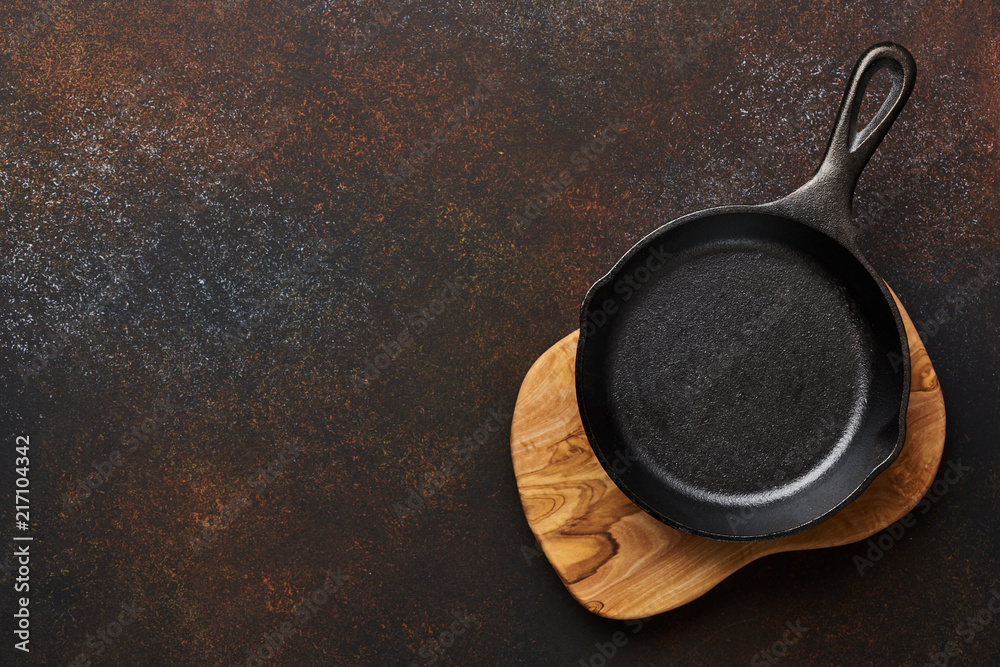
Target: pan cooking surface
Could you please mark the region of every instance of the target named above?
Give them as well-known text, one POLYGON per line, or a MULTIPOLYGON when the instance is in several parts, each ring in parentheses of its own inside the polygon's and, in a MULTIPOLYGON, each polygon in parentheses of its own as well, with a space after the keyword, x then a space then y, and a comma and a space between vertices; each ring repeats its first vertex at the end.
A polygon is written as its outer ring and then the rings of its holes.
POLYGON ((621 307, 608 339, 605 369, 609 390, 611 420, 636 459, 658 476, 666 486, 706 502, 734 505, 774 500, 793 493, 835 466, 860 426, 869 389, 873 349, 872 333, 845 284, 798 243, 774 237, 764 240, 757 238, 723 237, 700 242, 673 254, 621 307))
POLYGON ((606 470, 634 501, 673 525, 719 539, 744 539, 797 530, 842 506, 898 451, 900 440, 900 398, 909 388, 904 367, 891 361, 903 352, 901 333, 878 279, 843 245, 820 230, 782 216, 759 211, 730 209, 688 217, 661 228, 638 244, 587 295, 578 350, 577 394, 588 437, 606 470))

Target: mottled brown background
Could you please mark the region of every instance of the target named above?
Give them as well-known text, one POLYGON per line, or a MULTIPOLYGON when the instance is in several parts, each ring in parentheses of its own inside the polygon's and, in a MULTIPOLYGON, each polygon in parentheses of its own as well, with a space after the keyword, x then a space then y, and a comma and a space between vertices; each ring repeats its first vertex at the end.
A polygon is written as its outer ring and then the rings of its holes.
MULTIPOLYGON (((591 615, 572 600, 544 559, 529 557, 534 543, 520 508, 508 452, 509 421, 448 475, 419 512, 400 520, 392 508, 453 457, 452 447, 487 421, 491 407, 511 411, 521 379, 536 356, 576 326, 578 304, 588 286, 643 234, 680 214, 712 205, 769 201, 800 185, 817 165, 850 67, 869 43, 892 38, 912 50, 920 71, 910 103, 860 181, 855 202, 860 244, 922 327, 948 403, 946 458, 973 467, 861 578, 853 561, 865 545, 770 557, 743 570, 694 603, 649 621, 608 664, 746 664, 797 618, 810 628, 782 665, 921 664, 950 639, 962 642, 955 664, 992 665, 1000 652, 1000 619, 965 644, 955 626, 985 606, 1000 577, 998 430, 998 279, 969 283, 1000 255, 997 147, 1000 112, 1000 9, 994 0, 788 3, 520 2, 329 2, 234 0, 10 2, 2 6, 0 187, 3 378, 2 538, 9 545, 14 434, 32 435, 32 665, 66 665, 85 652, 95 665, 246 665, 249 647, 290 619, 293 606, 339 568, 349 579, 267 665, 430 664, 418 654, 463 608, 477 620, 436 663, 578 665, 624 625, 591 615), (614 116, 629 128, 519 236, 510 219, 614 116), (495 78, 497 89, 391 193, 385 178, 482 79, 495 78), (177 406, 95 491, 70 511, 61 500, 151 414, 160 398, 177 406), (102 655, 86 645, 130 601, 147 609, 102 655), (413 341, 377 378, 351 383, 365 363, 406 330, 413 341), (467 286, 421 331, 408 316, 430 307, 454 277, 467 286), (291 444, 305 447, 261 488, 247 481, 291 444), (190 544, 219 515, 228 523, 198 555, 190 544), (356 32, 382 9, 387 22, 353 53, 356 32)), ((0 610, 9 624, 12 579, 1 573, 0 610)), ((20 661, 5 629, 2 661, 20 661)))

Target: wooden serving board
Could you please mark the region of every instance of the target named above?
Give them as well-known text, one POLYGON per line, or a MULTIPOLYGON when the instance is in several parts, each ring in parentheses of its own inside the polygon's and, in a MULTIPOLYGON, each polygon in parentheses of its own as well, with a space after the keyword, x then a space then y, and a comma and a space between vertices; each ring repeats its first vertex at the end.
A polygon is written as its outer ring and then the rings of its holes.
POLYGON ((617 619, 643 618, 672 609, 695 599, 750 561, 772 553, 842 545, 866 539, 904 516, 920 501, 933 481, 942 455, 945 431, 944 402, 935 371, 908 315, 896 298, 907 332, 911 358, 911 389, 907 417, 907 437, 899 457, 852 503, 829 519, 805 531, 777 539, 755 542, 726 542, 697 537, 672 529, 644 512, 624 495, 605 473, 587 441, 577 406, 574 371, 579 331, 570 334, 544 353, 531 368, 521 386, 514 413, 511 434, 512 458, 522 504, 529 523, 543 551, 574 598, 597 615, 617 619))

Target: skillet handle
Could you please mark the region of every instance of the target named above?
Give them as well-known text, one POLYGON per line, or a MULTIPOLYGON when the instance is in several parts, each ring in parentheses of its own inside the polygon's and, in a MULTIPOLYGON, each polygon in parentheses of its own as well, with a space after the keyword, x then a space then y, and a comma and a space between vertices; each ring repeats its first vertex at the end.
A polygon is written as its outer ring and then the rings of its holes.
POLYGON ((850 77, 822 163, 812 178, 794 193, 775 203, 776 207, 796 217, 805 218, 829 234, 853 247, 853 229, 850 224, 853 195, 859 176, 903 108, 913 89, 916 75, 916 66, 912 56, 904 47, 889 41, 871 46, 859 59, 850 77), (864 128, 857 130, 858 114, 868 85, 873 75, 886 68, 891 76, 892 86, 887 97, 875 115, 864 128))

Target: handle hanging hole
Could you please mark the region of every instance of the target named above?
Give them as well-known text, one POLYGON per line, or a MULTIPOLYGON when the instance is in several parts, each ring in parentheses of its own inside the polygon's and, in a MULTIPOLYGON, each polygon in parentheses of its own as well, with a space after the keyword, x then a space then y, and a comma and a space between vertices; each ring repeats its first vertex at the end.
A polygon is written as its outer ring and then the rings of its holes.
POLYGON ((854 132, 859 133, 878 115, 877 113, 889 98, 893 83, 892 74, 885 68, 880 68, 873 74, 862 92, 861 104, 855 121, 854 132))
POLYGON ((877 125, 885 119, 898 97, 903 85, 903 72, 900 64, 887 58, 878 61, 862 74, 851 111, 849 137, 850 150, 854 150, 868 139, 877 125))

